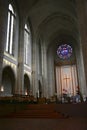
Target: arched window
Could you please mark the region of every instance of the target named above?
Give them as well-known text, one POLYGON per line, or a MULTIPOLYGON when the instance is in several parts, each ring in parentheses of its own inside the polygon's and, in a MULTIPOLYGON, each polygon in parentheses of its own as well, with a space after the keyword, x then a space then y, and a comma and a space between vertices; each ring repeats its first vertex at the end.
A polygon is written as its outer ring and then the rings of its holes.
POLYGON ((10 3, 8 9, 8 18, 7 29, 7 33, 6 46, 5 51, 10 54, 13 55, 14 55, 14 41, 15 33, 16 19, 16 15, 14 11, 13 7, 10 3))
POLYGON ((25 24, 24 35, 24 63, 30 67, 31 67, 31 36, 30 29, 28 24, 25 24))

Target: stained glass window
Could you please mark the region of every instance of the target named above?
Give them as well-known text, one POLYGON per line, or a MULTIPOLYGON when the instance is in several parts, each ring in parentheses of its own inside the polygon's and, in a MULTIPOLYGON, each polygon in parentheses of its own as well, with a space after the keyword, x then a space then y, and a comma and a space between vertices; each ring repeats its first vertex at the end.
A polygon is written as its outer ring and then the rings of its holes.
POLYGON ((62 59, 66 59, 70 58, 71 54, 72 56, 72 47, 70 45, 66 44, 63 44, 59 46, 57 50, 57 55, 60 56, 58 57, 62 59))
POLYGON ((6 43, 6 47, 5 51, 12 55, 14 55, 14 43, 15 33, 16 19, 16 15, 14 11, 13 7, 10 3, 9 5, 8 12, 8 17, 7 30, 7 36, 6 43))

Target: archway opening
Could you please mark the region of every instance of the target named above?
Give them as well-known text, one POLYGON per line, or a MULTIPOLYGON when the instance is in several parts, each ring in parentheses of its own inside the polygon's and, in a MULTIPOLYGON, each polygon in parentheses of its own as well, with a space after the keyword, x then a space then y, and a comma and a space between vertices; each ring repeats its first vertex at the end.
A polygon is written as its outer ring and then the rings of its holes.
POLYGON ((70 98, 76 96, 79 91, 78 78, 77 73, 76 60, 75 56, 74 47, 72 45, 68 44, 62 44, 58 46, 56 53, 55 64, 56 62, 55 69, 55 79, 56 83, 55 81, 56 89, 55 87, 57 95, 57 97, 60 99, 58 100, 63 100, 61 99, 68 97, 70 98))
POLYGON ((29 95, 30 87, 30 82, 29 78, 27 74, 25 74, 24 77, 24 93, 26 96, 29 95))
POLYGON ((15 78, 13 70, 12 71, 11 67, 8 66, 4 68, 2 74, 2 81, 1 92, 1 96, 12 96, 14 94, 15 88, 15 78))

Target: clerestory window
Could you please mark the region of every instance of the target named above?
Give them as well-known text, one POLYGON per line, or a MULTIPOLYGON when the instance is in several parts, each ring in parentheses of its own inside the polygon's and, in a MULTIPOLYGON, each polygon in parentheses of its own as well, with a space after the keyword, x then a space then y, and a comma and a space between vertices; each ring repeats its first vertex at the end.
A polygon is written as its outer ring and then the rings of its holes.
POLYGON ((25 24, 24 35, 24 63, 29 66, 31 66, 31 38, 30 29, 28 25, 29 24, 25 24))
POLYGON ((15 33, 15 29, 16 23, 15 25, 16 19, 16 15, 14 11, 13 7, 10 3, 9 5, 8 10, 8 16, 7 29, 7 33, 6 46, 5 51, 10 54, 13 55, 14 55, 14 41, 15 33))

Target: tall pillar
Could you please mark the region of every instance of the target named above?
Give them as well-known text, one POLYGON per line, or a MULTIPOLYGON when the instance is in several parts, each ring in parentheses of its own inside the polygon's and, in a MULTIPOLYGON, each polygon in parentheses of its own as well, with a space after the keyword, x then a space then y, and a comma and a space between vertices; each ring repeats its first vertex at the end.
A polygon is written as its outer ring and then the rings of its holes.
MULTIPOLYGON (((42 60, 42 85, 43 89, 42 87, 43 91, 42 89, 43 93, 42 91, 44 97, 48 98, 49 94, 48 96, 48 83, 47 78, 48 80, 47 73, 47 55, 46 51, 47 51, 45 46, 43 46, 42 60)), ((43 43, 43 45, 44 45, 44 44, 43 43)))
POLYGON ((2 78, 2 69, 3 59, 4 51, 4 47, 6 43, 6 37, 7 23, 8 9, 8 1, 6 1, 0 0, 0 87, 1 85, 2 80, 1 82, 2 78))
POLYGON ((16 93, 19 94, 24 94, 24 27, 23 20, 20 20, 23 22, 20 22, 19 29, 19 39, 18 52, 18 61, 17 74, 17 84, 16 93))
POLYGON ((81 64, 79 68, 79 71, 82 71, 82 73, 80 73, 80 77, 81 77, 80 81, 82 84, 81 88, 82 92, 82 94, 87 96, 87 2, 84 0, 77 0, 77 9, 78 21, 79 25, 80 37, 80 45, 81 43, 80 48, 81 53, 80 54, 81 56, 78 62, 82 61, 81 62, 81 64))
POLYGON ((47 59, 47 66, 48 70, 47 68, 48 74, 47 80, 48 82, 48 92, 50 97, 54 95, 55 93, 55 83, 54 70, 54 55, 53 50, 51 47, 48 52, 47 59))
POLYGON ((38 89, 38 61, 37 50, 36 39, 34 35, 33 38, 34 39, 32 45, 33 45, 32 50, 32 88, 33 94, 36 98, 37 95, 38 89))

